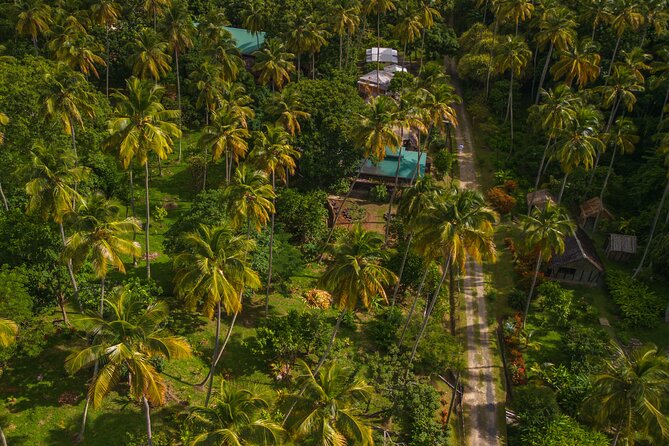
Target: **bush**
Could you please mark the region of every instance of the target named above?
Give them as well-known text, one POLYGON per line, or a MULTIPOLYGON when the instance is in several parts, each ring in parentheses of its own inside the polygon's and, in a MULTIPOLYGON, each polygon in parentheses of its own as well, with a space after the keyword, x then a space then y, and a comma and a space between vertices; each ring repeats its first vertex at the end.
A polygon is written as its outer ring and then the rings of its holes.
POLYGON ((382 202, 382 203, 387 201, 389 196, 387 187, 382 184, 378 184, 371 188, 370 193, 373 200, 378 202, 382 202))
POLYGON ((572 369, 576 368, 581 369, 588 370, 594 367, 600 361, 607 356, 607 346, 609 337, 603 329, 599 328, 584 327, 577 325, 572 325, 562 338, 565 346, 565 353, 570 360, 572 369))
POLYGON ((546 425, 529 428, 524 431, 521 437, 521 444, 524 446, 607 446, 610 444, 609 440, 604 434, 592 430, 580 424, 571 418, 563 415, 555 419, 546 425))
POLYGON ((396 409, 401 418, 405 427, 404 431, 408 433, 408 444, 415 446, 438 446, 447 444, 447 437, 442 426, 435 419, 434 413, 440 408, 439 395, 432 385, 428 383, 411 384, 406 387, 406 391, 401 394, 401 398, 397 402, 396 409))
POLYGON ((328 214, 325 204, 328 197, 324 191, 317 190, 306 193, 301 193, 293 189, 286 188, 281 190, 277 199, 276 205, 277 211, 276 217, 278 222, 282 223, 285 230, 293 236, 293 239, 303 244, 319 244, 322 239, 327 232, 327 218, 328 214))
POLYGON ((559 405, 562 410, 571 415, 576 415, 585 398, 589 393, 591 386, 591 382, 587 373, 572 370, 564 365, 548 365, 535 371, 542 381, 556 392, 556 398, 559 405))
POLYGON ((503 215, 510 213, 513 210, 517 203, 516 199, 512 196, 507 193, 503 188, 499 187, 492 187, 486 194, 487 197, 493 208, 499 213, 503 215))
POLYGON ((565 326, 569 323, 572 313, 574 297, 574 292, 563 288, 559 283, 553 281, 549 281, 542 284, 537 288, 538 296, 537 300, 539 304, 548 317, 549 321, 553 321, 557 326, 565 326))
POLYGON ((439 150, 433 157, 432 164, 438 174, 442 176, 449 174, 454 163, 455 155, 446 150, 439 150))
POLYGON ((366 329, 371 339, 382 353, 387 353, 390 347, 397 344, 398 338, 398 331, 404 321, 404 316, 402 310, 396 306, 394 307, 388 307, 379 312, 374 319, 367 324, 366 329))
POLYGON ((545 425, 558 417, 560 411, 557 402, 555 392, 548 387, 535 385, 528 385, 515 388, 512 404, 523 426, 540 426, 545 425))
POLYGON ((520 311, 524 311, 526 306, 527 298, 527 293, 515 287, 510 293, 508 297, 508 304, 512 309, 520 311))
POLYGON ((637 328, 651 328, 657 325, 661 316, 663 308, 663 301, 643 283, 634 279, 625 273, 618 271, 608 271, 606 278, 606 283, 611 296, 620 309, 620 312, 624 322, 628 327, 637 328))

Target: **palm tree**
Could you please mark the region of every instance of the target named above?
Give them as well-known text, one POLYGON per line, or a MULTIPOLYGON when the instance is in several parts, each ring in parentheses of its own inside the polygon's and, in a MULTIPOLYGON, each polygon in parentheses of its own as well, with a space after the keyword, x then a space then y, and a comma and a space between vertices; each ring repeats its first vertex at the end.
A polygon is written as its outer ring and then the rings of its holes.
POLYGON ((645 18, 644 23, 644 30, 640 46, 643 47, 647 36, 648 30, 652 27, 656 35, 661 35, 666 32, 669 21, 669 13, 667 10, 665 0, 650 0, 645 3, 643 13, 645 18))
MULTIPOLYGON (((354 137, 357 145, 363 150, 364 158, 352 183, 334 218, 332 226, 323 246, 328 247, 339 217, 359 178, 365 165, 370 158, 381 162, 386 157, 386 147, 393 150, 399 146, 401 141, 394 128, 397 123, 397 103, 391 98, 387 96, 378 96, 371 98, 367 105, 365 114, 356 114, 354 119, 357 124, 354 137)), ((324 250, 319 258, 319 262, 323 260, 324 250)))
POLYGON ((17 33, 21 36, 30 36, 32 40, 36 54, 38 50, 37 43, 38 36, 49 34, 52 20, 51 9, 49 5, 45 4, 40 0, 32 0, 23 4, 23 8, 19 14, 16 26, 17 33))
POLYGON ((292 403, 295 410, 285 423, 298 438, 313 440, 314 444, 329 445, 337 445, 354 444, 364 446, 373 445, 372 428, 361 407, 369 402, 373 388, 349 368, 342 367, 336 362, 328 363, 319 373, 311 372, 307 364, 300 360, 297 363, 303 374, 297 378, 303 391, 287 395, 286 401, 292 403))
POLYGON ((380 27, 380 16, 392 11, 396 11, 396 7, 393 0, 369 0, 364 6, 363 12, 367 15, 376 14, 377 48, 377 85, 379 85, 380 57, 380 44, 381 40, 380 27))
POLYGON ((522 37, 514 37, 508 36, 498 46, 494 60, 494 64, 498 73, 503 73, 508 70, 510 74, 510 83, 508 101, 507 115, 510 119, 511 137, 511 146, 510 153, 513 153, 514 126, 513 103, 513 89, 514 77, 520 77, 532 55, 525 41, 522 37))
POLYGON ((97 0, 91 7, 91 17, 94 22, 105 28, 105 45, 106 49, 105 56, 106 78, 105 83, 105 88, 106 96, 109 97, 109 86, 110 56, 110 46, 109 31, 117 22, 121 14, 121 7, 115 0, 97 0))
POLYGON ((644 72, 648 72, 652 70, 652 66, 648 64, 653 58, 652 54, 645 53, 641 47, 635 47, 628 51, 621 51, 623 58, 622 62, 634 75, 637 79, 639 83, 643 85, 645 82, 645 77, 644 72))
POLYGON ((191 74, 191 78, 195 83, 199 93, 196 103, 196 107, 205 109, 205 125, 209 125, 209 119, 210 115, 220 104, 224 88, 222 71, 220 67, 204 60, 191 74))
POLYGON ((284 431, 282 427, 268 416, 267 411, 270 407, 269 397, 256 391, 239 387, 227 381, 221 381, 219 396, 214 399, 212 407, 196 407, 191 410, 188 419, 196 428, 196 432, 203 432, 196 435, 191 445, 196 445, 200 443, 226 445, 230 444, 267 446, 281 444, 284 431))
MULTIPOLYGON (((18 327, 16 323, 8 319, 0 318, 0 347, 7 347, 13 344, 18 333, 18 327)), ((0 425, 0 445, 7 446, 6 437, 5 439, 4 433, 0 425)))
MULTIPOLYGON (((84 167, 77 167, 74 155, 55 148, 49 149, 40 142, 36 142, 31 153, 32 159, 30 171, 31 180, 24 187, 29 198, 26 213, 36 215, 46 220, 50 219, 59 225, 62 243, 66 247, 66 238, 63 223, 65 217, 74 213, 77 206, 85 206, 85 199, 75 190, 75 185, 87 177, 90 170, 84 167)), ((74 297, 80 309, 82 308, 76 280, 71 262, 67 262, 68 271, 73 288, 74 297)))
POLYGON ((144 27, 138 34, 133 44, 134 52, 130 58, 133 75, 143 79, 148 79, 150 76, 156 83, 170 71, 171 58, 167 53, 169 46, 167 42, 163 41, 155 31, 144 27))
POLYGON ((143 8, 146 13, 152 15, 154 24, 154 31, 158 30, 157 29, 157 18, 165 15, 165 11, 170 8, 172 4, 172 0, 143 0, 143 8))
POLYGON ((185 300, 187 308, 194 309, 200 302, 206 317, 211 318, 216 310, 216 331, 210 371, 201 384, 209 381, 205 407, 210 399, 215 368, 229 339, 238 314, 242 307, 241 297, 243 287, 256 288, 260 285, 257 273, 253 271, 247 261, 247 253, 255 247, 254 242, 246 237, 237 235, 229 226, 209 227, 202 225, 195 232, 184 235, 185 249, 174 258, 175 275, 174 280, 176 293, 185 300), (221 315, 222 307, 227 314, 233 316, 225 341, 219 350, 221 315))
POLYGON ((535 7, 531 0, 500 0, 499 13, 502 17, 513 19, 515 26, 515 36, 518 36, 519 27, 519 23, 529 20, 534 12, 535 7))
MULTIPOLYGON (((274 197, 276 197, 276 177, 278 176, 283 183, 287 183, 289 175, 294 174, 296 166, 295 160, 301 155, 292 145, 290 139, 290 135, 282 127, 265 125, 264 131, 258 134, 254 148, 251 154, 253 160, 262 170, 271 175, 271 184, 274 197)), ((266 290, 265 313, 267 318, 269 312, 269 299, 272 275, 273 251, 275 223, 275 212, 271 213, 267 286, 266 290)), ((275 198, 273 198, 272 203, 275 209, 275 198)))
POLYGON ((601 57, 597 52, 597 47, 592 40, 584 38, 578 41, 576 45, 568 49, 558 53, 559 58, 550 69, 551 73, 556 80, 564 79, 570 87, 575 79, 580 90, 588 83, 595 80, 600 75, 600 67, 601 57))
POLYGON ((310 119, 310 114, 304 110, 304 106, 297 91, 293 89, 287 89, 279 93, 272 94, 271 101, 267 107, 268 114, 275 120, 275 124, 283 126, 286 131, 293 137, 301 133, 300 119, 310 119))
MULTIPOLYGON (((89 212, 85 212, 80 216, 78 224, 79 228, 67 239, 63 255, 66 260, 71 261, 76 271, 86 260, 90 260, 94 274, 100 281, 100 314, 104 313, 105 281, 110 265, 125 275, 125 267, 121 256, 128 255, 137 256, 141 255, 141 246, 136 242, 128 240, 125 236, 141 229, 134 218, 121 220, 109 218, 99 218, 89 212)), ((100 200, 100 196, 88 201, 88 211, 95 209, 94 200, 100 200)), ((102 206, 108 206, 104 202, 102 206)))
POLYGON ((273 203, 275 196, 272 187, 268 182, 267 174, 260 170, 255 170, 242 163, 235 171, 230 185, 226 186, 224 191, 226 208, 233 224, 237 228, 246 227, 248 238, 252 228, 259 232, 270 221, 270 217, 275 211, 273 203))
POLYGON ((199 40, 205 48, 215 46, 218 42, 232 36, 224 27, 230 25, 230 23, 227 19, 224 10, 213 5, 201 18, 201 22, 198 24, 197 29, 199 37, 199 40))
POLYGON ((610 18, 610 23, 617 36, 617 38, 607 75, 610 75, 615 62, 621 39, 627 30, 637 31, 645 21, 641 4, 633 0, 616 0, 614 3, 614 10, 610 18))
POLYGON ((145 208, 146 212, 145 229, 145 248, 147 272, 147 278, 150 278, 150 248, 149 244, 150 214, 149 181, 149 155, 154 152, 159 159, 165 159, 172 150, 174 137, 179 137, 181 133, 176 125, 169 121, 178 118, 179 112, 175 110, 167 110, 160 102, 165 88, 134 77, 126 81, 128 95, 117 93, 113 95, 117 103, 114 109, 114 116, 108 123, 110 136, 107 145, 119 150, 119 157, 123 166, 126 170, 134 158, 140 165, 145 167, 145 208))
POLYGON ((537 35, 537 41, 538 47, 550 46, 548 52, 537 90, 535 104, 538 104, 541 92, 554 50, 565 51, 572 47, 577 38, 577 34, 575 30, 577 24, 574 18, 574 14, 568 8, 561 6, 557 6, 546 10, 542 15, 539 26, 540 30, 537 35))
MULTIPOLYGON (((106 301, 111 310, 108 317, 93 313, 83 318, 82 322, 90 326, 89 335, 92 339, 92 344, 72 353, 66 358, 65 369, 72 375, 81 369, 100 364, 100 369, 90 384, 88 394, 94 408, 99 407, 105 397, 127 373, 129 385, 129 393, 132 398, 142 401, 144 408, 148 441, 148 445, 153 446, 150 413, 150 405, 162 405, 165 400, 166 385, 162 376, 155 368, 152 362, 153 358, 179 359, 191 357, 191 348, 186 340, 181 337, 168 335, 163 327, 169 315, 169 309, 166 303, 159 301, 145 307, 142 301, 134 294, 120 287, 116 287, 106 301)), ((89 406, 85 406, 84 420, 89 406)))
MULTIPOLYGON (((545 146, 535 182, 534 191, 538 190, 539 183, 547 155, 552 142, 576 117, 576 109, 584 104, 581 97, 574 94, 569 86, 562 84, 548 91, 541 90, 540 95, 545 99, 540 105, 536 105, 531 109, 531 113, 536 113, 540 122, 540 126, 548 136, 546 146, 545 146)), ((528 216, 531 211, 531 206, 528 210, 528 216)))
POLYGON ((54 33, 55 37, 49 42, 48 46, 57 60, 66 64, 73 69, 79 69, 87 78, 91 73, 97 78, 99 74, 95 65, 105 65, 105 60, 96 53, 103 49, 87 31, 83 24, 74 16, 60 16, 64 18, 57 20, 54 33))
POLYGON ((343 40, 345 33, 347 36, 346 67, 348 67, 349 58, 350 40, 351 35, 355 32, 360 24, 360 7, 358 2, 354 0, 340 0, 334 7, 331 16, 333 30, 339 37, 339 69, 342 69, 343 49, 343 40))
POLYGON ((602 23, 607 23, 610 21, 612 13, 611 8, 612 4, 612 0, 592 0, 581 3, 585 11, 583 12, 584 19, 592 21, 592 33, 590 39, 591 41, 595 41, 595 37, 598 26, 602 23))
MULTIPOLYGON (((619 150, 621 155, 628 154, 634 152, 635 146, 639 141, 639 137, 637 134, 637 128, 633 121, 629 118, 623 117, 619 117, 611 130, 606 136, 606 143, 612 147, 611 159, 608 167, 606 175, 599 198, 603 204, 604 195, 613 167, 616 154, 619 150)), ((596 230, 599 217, 597 213, 594 224, 593 231, 596 230)))
MULTIPOLYGON (((5 209, 7 212, 9 209, 9 205, 3 189, 0 181, 0 195, 2 198, 5 209)), ((9 122, 9 117, 5 114, 1 112, 0 113, 0 126, 4 126, 8 124, 9 122)), ((0 128, 0 144, 1 146, 4 142, 4 133, 3 133, 0 128)))
POLYGON ((441 19, 441 15, 438 10, 433 7, 432 1, 428 0, 422 0, 419 5, 419 19, 422 28, 421 47, 421 55, 419 73, 422 73, 426 31, 430 30, 434 27, 435 19, 441 19))
MULTIPOLYGON (((174 56, 177 93, 177 102, 179 113, 179 130, 182 131, 182 119, 181 88, 179 56, 193 47, 193 36, 195 32, 195 27, 191 16, 187 9, 186 5, 182 3, 177 3, 168 10, 167 15, 167 27, 166 31, 168 47, 174 56)), ((181 136, 178 139, 178 161, 181 162, 182 158, 182 145, 181 136)))
POLYGON ((526 242, 537 255, 537 259, 532 282, 526 303, 523 318, 523 327, 525 326, 533 293, 541 266, 542 260, 548 261, 553 255, 562 255, 565 249, 564 239, 574 235, 576 227, 565 210, 560 205, 555 205, 549 200, 542 209, 538 207, 534 208, 529 216, 522 216, 522 229, 526 242))
POLYGON ((310 52, 311 58, 311 71, 312 79, 315 79, 315 54, 319 52, 323 46, 327 46, 329 34, 325 27, 326 25, 321 21, 311 17, 307 17, 307 22, 304 31, 305 37, 304 42, 306 51, 310 52))
POLYGON ((64 132, 70 136, 76 163, 77 153, 76 126, 84 127, 84 117, 91 119, 95 116, 93 105, 95 101, 94 95, 87 88, 87 82, 82 74, 72 71, 60 63, 54 74, 47 75, 46 80, 51 89, 45 100, 46 116, 61 122, 64 132))
POLYGON ((616 433, 613 443, 614 446, 621 440, 628 445, 634 445, 638 437, 651 440, 652 444, 660 444, 669 438, 669 422, 664 414, 666 410, 664 406, 669 396, 669 361, 664 353, 660 352, 657 347, 651 344, 636 348, 628 354, 618 343, 612 343, 613 357, 605 361, 603 371, 595 376, 591 393, 584 403, 585 407, 600 426, 613 429, 616 433))
MULTIPOLYGON (((416 232, 417 244, 424 251, 440 250, 443 263, 441 278, 431 300, 411 353, 408 370, 415 356, 418 345, 422 337, 444 281, 452 266, 457 267, 459 271, 465 271, 465 265, 468 258, 479 264, 488 259, 495 261, 496 257, 496 250, 493 238, 493 225, 497 218, 497 214, 487 206, 482 195, 474 190, 453 187, 443 199, 438 201, 418 219, 418 228, 416 232)), ((450 333, 455 336, 455 307, 454 296, 451 292, 450 313, 450 333)))
POLYGON ((221 80, 227 83, 231 83, 237 80, 240 70, 244 69, 245 63, 238 48, 235 41, 230 33, 226 32, 218 41, 208 43, 206 47, 206 54, 212 59, 219 69, 221 80))
POLYGON ((210 124, 205 127, 199 141, 199 145, 205 149, 205 168, 203 185, 203 189, 206 188, 206 178, 208 157, 207 153, 207 149, 211 149, 213 161, 217 161, 221 156, 225 154, 226 164, 225 162, 226 182, 229 185, 230 179, 231 166, 233 161, 237 162, 246 155, 248 148, 248 139, 250 135, 248 131, 242 124, 239 118, 233 111, 226 108, 219 108, 213 115, 210 124))
POLYGON ((256 36, 257 43, 257 47, 260 47, 259 36, 260 33, 264 27, 266 19, 266 10, 258 3, 254 1, 248 3, 242 13, 243 27, 256 36))
POLYGON ((398 23, 393 27, 393 32, 403 46, 403 53, 404 61, 406 61, 407 55, 407 49, 408 45, 413 43, 422 33, 422 28, 421 17, 408 8, 402 8, 399 14, 398 23))
POLYGON ((603 147, 603 142, 598 138, 601 119, 601 114, 596 110, 590 106, 584 106, 576 108, 576 113, 574 118, 557 139, 555 156, 560 163, 564 175, 557 203, 561 203, 562 198, 568 177, 578 166, 583 165, 587 171, 593 167, 595 155, 603 147))
POLYGON ((264 85, 271 83, 273 91, 276 88, 281 89, 284 84, 290 80, 290 74, 295 68, 292 62, 294 55, 286 51, 283 45, 277 40, 270 39, 266 41, 263 49, 253 53, 255 60, 252 71, 259 74, 259 82, 264 85))

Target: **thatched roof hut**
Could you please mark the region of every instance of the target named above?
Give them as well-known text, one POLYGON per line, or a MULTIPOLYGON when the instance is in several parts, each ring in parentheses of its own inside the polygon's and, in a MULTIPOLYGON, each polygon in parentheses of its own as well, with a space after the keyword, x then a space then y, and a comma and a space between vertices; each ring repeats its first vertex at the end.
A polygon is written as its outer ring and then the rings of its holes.
POLYGON ((592 241, 583 230, 579 228, 574 235, 565 239, 565 250, 563 254, 555 255, 550 261, 546 273, 546 277, 567 283, 594 286, 598 285, 604 273, 604 266, 599 257, 592 241))
POLYGON ((606 253, 607 258, 618 261, 629 261, 637 252, 637 236, 618 234, 610 234, 607 242, 606 253))
POLYGON ((594 227, 595 220, 604 218, 609 220, 613 219, 613 215, 608 211, 599 197, 595 197, 583 202, 580 206, 579 225, 584 228, 590 227, 594 227))

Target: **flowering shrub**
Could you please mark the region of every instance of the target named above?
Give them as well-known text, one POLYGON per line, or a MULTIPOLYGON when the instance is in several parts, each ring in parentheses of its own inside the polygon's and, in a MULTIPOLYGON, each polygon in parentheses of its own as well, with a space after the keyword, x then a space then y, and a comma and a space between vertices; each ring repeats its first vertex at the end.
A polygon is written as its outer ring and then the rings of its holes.
POLYGON ((304 297, 308 305, 313 308, 326 309, 330 308, 332 300, 330 293, 323 290, 313 289, 305 293, 304 297))
POLYGON ((503 215, 507 214, 513 210, 517 203, 516 199, 512 196, 507 193, 506 190, 500 187, 492 187, 486 194, 489 201, 493 207, 496 211, 503 215))

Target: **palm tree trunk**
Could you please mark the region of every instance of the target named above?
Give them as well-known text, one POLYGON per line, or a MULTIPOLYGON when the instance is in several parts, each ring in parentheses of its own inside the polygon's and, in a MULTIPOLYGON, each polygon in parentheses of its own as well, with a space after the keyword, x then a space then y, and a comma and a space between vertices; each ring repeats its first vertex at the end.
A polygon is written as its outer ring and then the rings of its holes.
POLYGON ((145 209, 146 213, 145 236, 145 255, 147 275, 147 279, 151 277, 149 250, 150 248, 149 243, 150 233, 149 235, 150 225, 150 209, 149 186, 149 168, 148 157, 145 162, 145 209))
MULTIPOLYGON (((79 297, 79 292, 77 282, 74 274, 72 261, 68 260, 66 264, 67 266, 68 272, 73 289, 73 294, 78 305, 80 311, 84 311, 79 297)), ((60 222, 59 225, 61 236, 62 241, 64 248, 66 245, 66 239, 64 229, 62 222, 60 222)))
POLYGON ((40 54, 38 53, 37 38, 36 36, 35 36, 33 36, 32 39, 35 52, 36 55, 40 54))
MULTIPOLYGON (((539 184, 543 167, 545 162, 548 150, 552 139, 553 138, 549 137, 545 148, 542 157, 535 181, 534 191, 535 193, 538 189, 539 184)), ((532 208, 531 204, 529 207, 528 205, 528 211, 527 215, 529 216, 531 212, 532 208)))
POLYGON ((335 229, 339 217, 356 184, 369 157, 365 157, 352 183, 350 188, 341 204, 339 209, 334 217, 332 227, 329 232, 322 249, 322 252, 319 258, 318 263, 322 262, 323 257, 326 249, 329 243, 335 229))
POLYGON ((174 53, 175 53, 176 82, 177 90, 177 99, 179 114, 179 118, 178 123, 180 134, 178 140, 178 162, 180 163, 182 160, 182 138, 181 134, 182 128, 182 111, 181 96, 180 75, 179 56, 179 52, 175 49, 174 53))
MULTIPOLYGON (((602 189, 601 190, 599 197, 603 206, 603 199, 605 191, 609 181, 616 154, 617 148, 617 144, 615 144, 613 148, 612 155, 607 172, 602 189)), ((601 212, 596 215, 593 227, 593 231, 597 231, 596 230, 601 212)))
POLYGON ((162 167, 162 163, 161 159, 159 155, 157 155, 157 161, 159 173, 159 177, 161 177, 163 176, 162 167))
POLYGON ((455 277, 452 266, 449 270, 449 322, 450 332, 452 336, 455 336, 456 328, 456 310, 455 287, 455 277))
MULTIPOLYGON (((396 166, 396 170, 395 174, 393 191, 390 198, 389 203, 386 222, 385 229, 385 243, 387 246, 388 242, 392 211, 392 207, 394 202, 395 196, 399 187, 399 172, 401 164, 402 153, 403 147, 402 142, 399 149, 399 154, 396 166)), ((402 135, 401 137, 403 140, 403 128, 401 131, 402 135)))
POLYGON ((546 61, 543 68, 542 73, 539 84, 537 89, 536 94, 535 104, 538 104, 541 95, 540 94, 542 88, 545 81, 546 76, 550 62, 554 47, 553 43, 551 42, 548 53, 546 61))
POLYGON ((419 65, 419 75, 422 73, 423 63, 424 54, 425 50, 425 42, 426 30, 423 26, 421 40, 421 51, 419 65))
MULTIPOLYGON (((203 174, 203 178, 202 191, 206 190, 207 169, 208 163, 208 154, 207 147, 208 146, 204 145, 204 163, 203 174)), ((229 178, 227 178, 227 151, 226 153, 226 180, 229 184, 229 178)))
POLYGON ((511 69, 509 97, 510 125, 510 132, 511 139, 510 143, 511 145, 509 153, 509 157, 513 154, 514 138, 514 127, 513 104, 513 82, 514 78, 513 73, 513 66, 511 69))
POLYGON ((5 436, 1 426, 0 427, 0 446, 7 446, 7 444, 5 436))
MULTIPOLYGON (((80 430, 77 436, 78 443, 79 442, 83 441, 86 425, 89 407, 90 407, 90 395, 87 391, 87 395, 84 408, 80 430)), ((99 365, 97 359, 94 364, 94 369, 91 384, 95 381, 98 373, 99 365)), ((90 384, 89 386, 89 392, 90 390, 90 384)))
POLYGON ((311 54, 311 64, 312 80, 315 80, 315 54, 313 51, 311 54))
POLYGON ((565 173, 563 180, 558 198, 558 204, 561 204, 562 197, 564 192, 568 176, 568 175, 569 174, 565 173))
POLYGON ((633 279, 638 275, 642 268, 648 254, 650 248, 660 215, 666 199, 669 194, 669 179, 666 186, 659 204, 657 210, 651 229, 650 235, 647 243, 641 260, 633 275, 633 279))
POLYGON ((593 23, 593 26, 591 35, 591 39, 594 43, 595 40, 595 38, 596 30, 598 25, 598 21, 596 19, 593 23))
MULTIPOLYGON (((270 293, 272 274, 273 252, 273 246, 275 226, 275 212, 271 212, 270 235, 269 247, 268 272, 268 276, 266 293, 265 310, 265 317, 268 317, 269 313, 269 305, 270 293)), ((275 195, 276 188, 275 183, 275 173, 273 168, 272 173, 272 189, 275 195)), ((276 198, 272 198, 273 208, 276 204, 276 198)))
POLYGON ((408 237, 406 246, 398 274, 398 279, 394 289, 391 303, 391 307, 394 307, 396 302, 396 298, 399 290, 405 266, 413 236, 413 232, 411 232, 408 237))
POLYGON ((377 4, 377 65, 377 71, 376 75, 377 87, 377 95, 380 95, 380 85, 379 81, 380 69, 380 11, 377 4))
POLYGON ((414 312, 423 289, 426 278, 429 272, 429 264, 425 267, 425 271, 423 275, 417 292, 412 303, 412 305, 405 321, 400 338, 398 342, 398 348, 402 345, 407 329, 409 325, 414 312))
POLYGON ((339 67, 340 71, 342 67, 343 47, 343 33, 339 33, 339 67))
POLYGON ((205 400, 205 407, 207 407, 209 403, 211 397, 213 385, 213 381, 215 376, 215 370, 217 365, 220 360, 230 338, 239 312, 237 310, 234 314, 229 327, 225 338, 222 345, 220 347, 216 357, 211 367, 209 375, 207 378, 208 380, 208 385, 207 392, 205 400))
POLYGON ((658 129, 662 123, 664 119, 665 111, 665 106, 666 108, 668 101, 669 103, 669 87, 668 87, 666 92, 662 107, 661 113, 660 115, 660 119, 658 125, 658 129))
POLYGON ((492 73, 492 62, 494 54, 494 49, 498 27, 499 20, 497 16, 495 19, 495 24, 493 33, 493 37, 491 46, 488 66, 485 90, 485 97, 487 101, 489 93, 490 82, 492 73))
POLYGON ((413 346, 409 361, 406 368, 406 375, 408 375, 415 357, 418 346, 427 326, 431 314, 434 308, 442 286, 449 271, 450 267, 450 257, 448 257, 443 267, 443 272, 441 278, 430 302, 422 324, 413 346))
POLYGON ((70 327, 70 324, 67 312, 65 306, 65 297, 63 293, 62 292, 57 294, 57 302, 63 318, 63 322, 66 326, 70 327))
POLYGON ((147 434, 147 446, 153 446, 151 425, 150 408, 149 403, 147 398, 143 394, 142 398, 144 409, 145 415, 145 419, 147 434))
POLYGON ((535 268, 533 279, 531 286, 526 303, 522 326, 525 327, 526 322, 529 310, 532 297, 536 283, 541 264, 542 258, 541 252, 539 252, 535 268))
POLYGON ((347 32, 347 37, 346 56, 346 62, 345 67, 348 69, 350 58, 351 35, 351 34, 348 30, 347 32))
POLYGON ((3 204, 6 211, 9 211, 8 201, 5 195, 2 185, 1 181, 0 183, 0 195, 3 201, 3 204))
MULTIPOLYGON (((417 163, 416 168, 413 174, 410 182, 409 185, 412 186, 414 181, 417 177, 420 177, 420 162, 422 153, 421 136, 420 131, 417 136, 418 159, 417 163)), ((429 136, 429 131, 428 134, 429 136)))
MULTIPOLYGON (((134 193, 134 185, 133 174, 132 163, 129 167, 129 171, 130 193, 130 202, 132 214, 133 218, 136 218, 136 213, 134 193)), ((136 242, 137 233, 135 228, 133 224, 133 242, 136 242)), ((137 267, 137 258, 133 253, 133 266, 137 267)))
POLYGON ((110 64, 110 53, 109 30, 109 25, 105 25, 106 43, 106 59, 105 63, 106 67, 106 76, 105 89, 107 98, 109 98, 109 86, 110 64))
POLYGON ((101 291, 99 307, 100 315, 102 318, 104 314, 104 308, 105 288, 105 278, 104 275, 101 279, 101 291))
POLYGON ((297 53, 297 78, 298 82, 300 81, 301 71, 301 55, 299 51, 297 53))
POLYGON ((619 35, 617 39, 613 54, 612 53, 612 58, 607 74, 608 77, 611 73, 613 65, 614 65, 622 35, 619 35))

